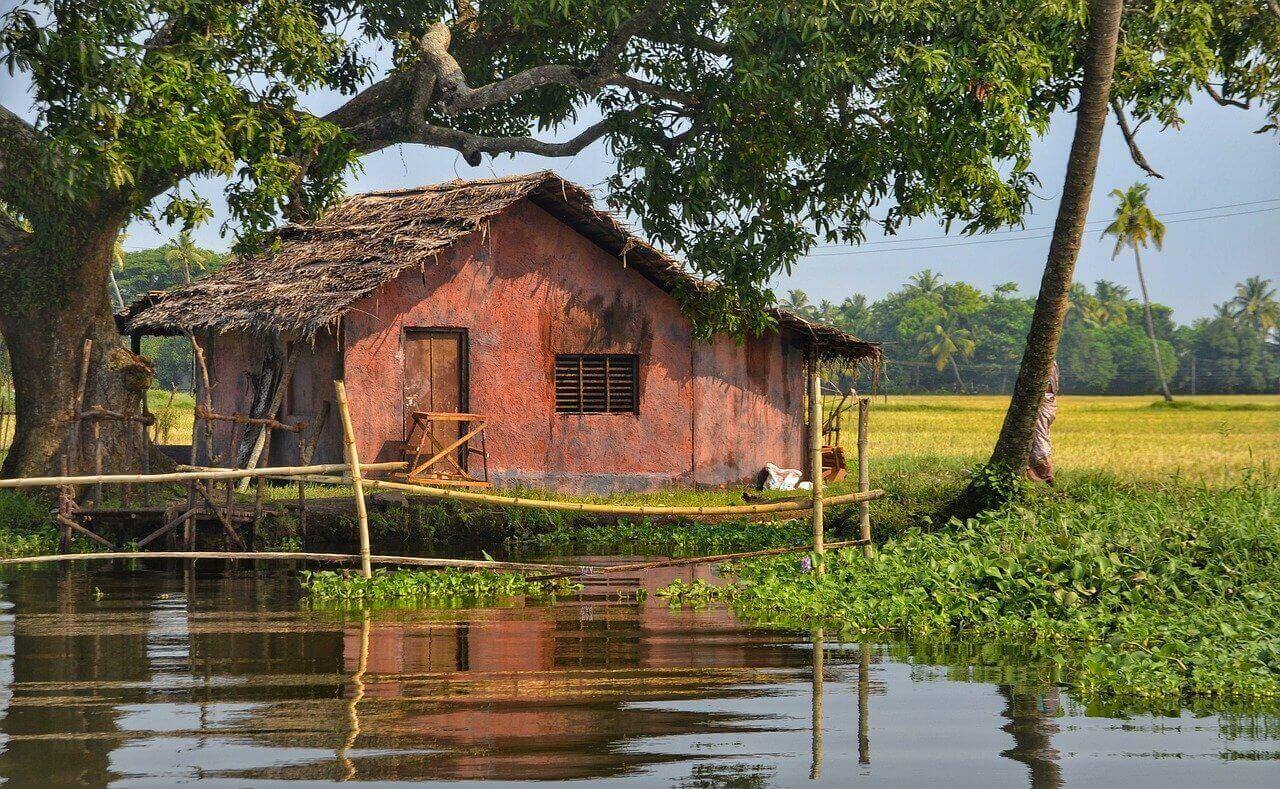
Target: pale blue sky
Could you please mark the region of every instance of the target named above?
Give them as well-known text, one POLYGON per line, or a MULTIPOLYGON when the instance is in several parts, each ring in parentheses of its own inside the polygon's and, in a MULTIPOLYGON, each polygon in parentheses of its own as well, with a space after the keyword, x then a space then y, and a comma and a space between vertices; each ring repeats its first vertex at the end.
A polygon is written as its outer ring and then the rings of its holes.
MULTIPOLYGON (((1251 133, 1265 122, 1261 113, 1224 108, 1204 99, 1185 109, 1187 122, 1180 131, 1143 128, 1140 139, 1148 158, 1166 179, 1151 182, 1150 206, 1169 221, 1165 250, 1144 257, 1152 298, 1174 307, 1176 320, 1187 322, 1210 313, 1213 304, 1230 297, 1234 283, 1254 273, 1280 280, 1280 258, 1275 235, 1280 225, 1280 138, 1251 133), (1204 214, 1238 214, 1200 220, 1204 214), (1202 213, 1193 211, 1231 205, 1202 213)), ((888 243, 872 243, 860 248, 820 248, 796 265, 793 275, 776 282, 780 296, 789 288, 804 288, 815 302, 824 298, 837 302, 857 291, 878 299, 923 267, 939 271, 949 280, 962 279, 984 288, 1012 280, 1028 295, 1036 290, 1048 246, 1047 230, 947 239, 936 222, 922 219, 888 243)), ((394 148, 365 158, 362 171, 350 179, 350 192, 420 185, 444 180, 551 169, 582 185, 595 186, 612 170, 613 161, 599 142, 572 159, 506 158, 469 168, 455 152, 413 147, 394 148)), ((1106 277, 1138 290, 1131 256, 1110 260, 1111 245, 1099 239, 1099 230, 1110 213, 1110 189, 1127 186, 1144 175, 1132 163, 1117 128, 1108 124, 1090 217, 1092 224, 1079 260, 1077 280, 1087 282, 1106 277)), ((1052 225, 1075 117, 1064 112, 1035 147, 1034 166, 1044 184, 1027 225, 1032 228, 1052 225)), ((213 201, 218 214, 195 232, 199 244, 225 250, 231 240, 220 233, 226 214, 219 180, 199 179, 193 187, 213 201)), ((25 79, 0 75, 0 101, 15 111, 30 115, 25 79)), ((157 231, 139 222, 129 227, 128 249, 161 245, 175 234, 170 228, 157 231)), ((313 96, 314 110, 323 111, 339 99, 334 95, 313 96)))

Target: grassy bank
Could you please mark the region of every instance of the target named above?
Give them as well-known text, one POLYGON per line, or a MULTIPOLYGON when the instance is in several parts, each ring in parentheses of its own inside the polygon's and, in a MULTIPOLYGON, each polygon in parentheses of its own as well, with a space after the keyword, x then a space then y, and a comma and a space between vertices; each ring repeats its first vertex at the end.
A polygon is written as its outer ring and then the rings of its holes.
POLYGON ((885 632, 911 637, 971 638, 1045 645, 1057 661, 1061 678, 1086 696, 1280 699, 1280 485, 1274 477, 1244 474, 1228 485, 1211 487, 1184 482, 1133 484, 1105 474, 1076 476, 1064 490, 1035 494, 1027 501, 969 522, 934 531, 911 527, 883 543, 872 561, 849 549, 831 554, 826 575, 802 572, 795 558, 741 562, 735 569, 737 582, 721 589, 676 585, 662 592, 678 604, 722 599, 749 618, 805 627, 819 621, 852 633, 885 632))

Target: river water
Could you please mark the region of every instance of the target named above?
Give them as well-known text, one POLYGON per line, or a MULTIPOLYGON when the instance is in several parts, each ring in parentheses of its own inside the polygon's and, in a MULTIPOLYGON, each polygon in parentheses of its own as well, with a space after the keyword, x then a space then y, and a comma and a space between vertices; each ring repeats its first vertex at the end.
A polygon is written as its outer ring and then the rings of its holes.
MULTIPOLYGON (((442 610, 319 611, 306 606, 290 569, 150 562, 134 566, 10 567, 0 572, 0 776, 11 786, 129 785, 168 786, 198 780, 229 786, 356 781, 561 782, 579 780, 648 786, 699 787, 832 786, 1280 786, 1280 718, 1260 713, 1133 715, 1084 708, 1058 687, 1030 682, 1016 657, 984 656, 981 647, 955 650, 968 658, 934 666, 906 644, 829 642, 816 633, 772 631, 746 625, 722 609, 672 611, 660 598, 634 599, 635 577, 587 587, 580 596, 551 603, 442 610)), ((679 567, 642 579, 650 587, 708 572, 679 567)))

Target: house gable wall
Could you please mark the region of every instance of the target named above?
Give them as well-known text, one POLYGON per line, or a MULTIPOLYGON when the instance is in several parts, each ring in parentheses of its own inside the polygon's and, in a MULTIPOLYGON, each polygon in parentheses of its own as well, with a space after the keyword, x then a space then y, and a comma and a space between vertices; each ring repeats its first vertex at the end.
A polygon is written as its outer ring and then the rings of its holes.
MULTIPOLYGON (((405 328, 465 329, 469 348, 469 410, 488 416, 489 471, 495 482, 591 492, 650 489, 667 484, 726 485, 754 479, 766 461, 803 469, 803 353, 776 333, 739 341, 719 336, 712 343, 694 342, 690 323, 671 296, 529 201, 521 201, 491 221, 486 228, 441 254, 436 264, 407 271, 354 305, 334 330, 305 345, 283 416, 314 421, 332 395, 332 379, 345 375, 359 451, 363 460, 399 459, 403 412, 405 328), (556 354, 627 353, 639 356, 639 413, 569 415, 555 413, 554 364, 556 354)), ((246 372, 260 369, 266 341, 235 332, 210 338, 215 410, 227 413, 248 409, 246 372)), ((332 410, 313 462, 337 462, 342 458, 337 412, 332 410)), ((294 462, 295 453, 276 447, 271 462, 294 462)))

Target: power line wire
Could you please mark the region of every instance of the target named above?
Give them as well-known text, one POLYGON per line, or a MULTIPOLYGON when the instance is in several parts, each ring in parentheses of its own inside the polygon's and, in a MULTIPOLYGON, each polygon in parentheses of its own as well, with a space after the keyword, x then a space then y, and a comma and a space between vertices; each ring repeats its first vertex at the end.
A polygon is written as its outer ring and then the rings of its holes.
MULTIPOLYGON (((955 239, 954 235, 945 234, 941 235, 907 238, 895 238, 864 242, 863 244, 841 243, 817 244, 815 248, 861 248, 869 245, 913 243, 932 240, 955 239)), ((1162 212, 1160 216, 1175 216, 1269 203, 1280 202, 1280 197, 1271 198, 1168 212, 1162 212)), ((998 235, 1008 235, 1053 229, 1053 225, 1042 225, 1022 228, 1014 228, 981 234, 982 238, 998 235)), ((1110 223, 1110 218, 1086 221, 1086 226, 1110 223)))
MULTIPOLYGON (((987 244, 1046 239, 1052 237, 1052 232, 1038 235, 1017 236, 1008 238, 981 238, 970 240, 959 240, 943 244, 934 244, 908 247, 904 248, 851 249, 847 251, 810 253, 803 257, 808 258, 856 255, 891 252, 909 252, 963 246, 973 246, 987 244)), ((1175 224, 1263 213, 1280 210, 1280 205, 1249 211, 1235 212, 1198 217, 1190 217, 1168 220, 1164 224, 1175 224)))

